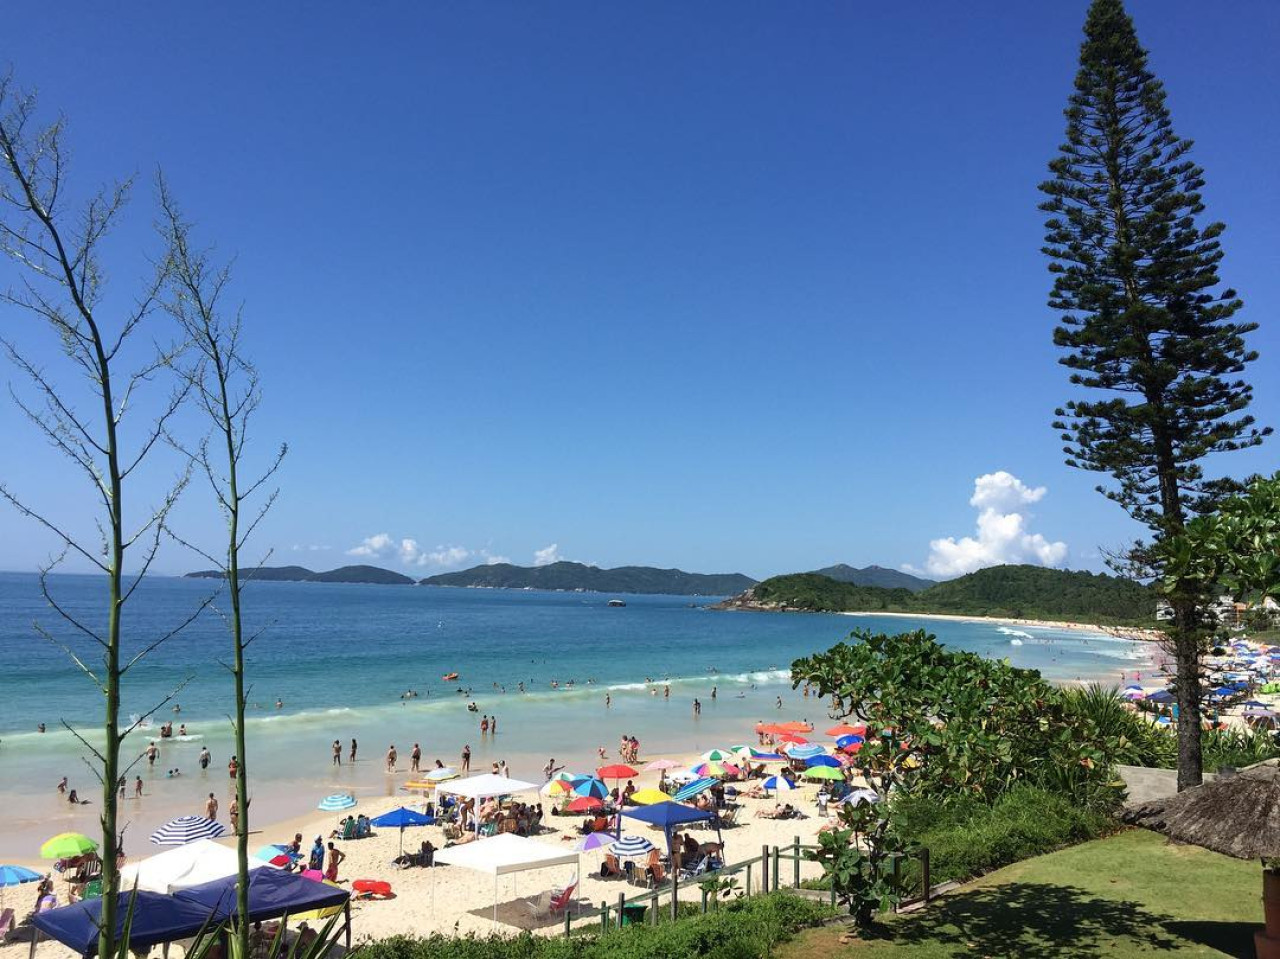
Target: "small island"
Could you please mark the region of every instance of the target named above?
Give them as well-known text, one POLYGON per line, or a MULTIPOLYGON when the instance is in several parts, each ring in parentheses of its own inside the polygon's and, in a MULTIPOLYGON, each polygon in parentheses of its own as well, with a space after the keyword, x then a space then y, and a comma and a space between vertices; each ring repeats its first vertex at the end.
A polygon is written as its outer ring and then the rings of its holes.
MULTIPOLYGON (((266 567, 241 571, 241 578, 255 581, 343 583, 389 585, 413 585, 415 581, 410 577, 387 569, 366 565, 349 565, 325 572, 316 572, 300 566, 266 567)), ((184 578, 206 578, 217 579, 226 578, 222 570, 202 570, 185 574, 184 578)))
POLYGON ((522 567, 504 563, 484 565, 461 571, 432 576, 421 581, 422 585, 480 588, 523 589, 641 594, 659 594, 714 597, 736 595, 754 585, 757 581, 741 573, 719 574, 690 573, 677 569, 663 569, 640 566, 628 566, 606 569, 575 562, 561 561, 542 566, 522 567))

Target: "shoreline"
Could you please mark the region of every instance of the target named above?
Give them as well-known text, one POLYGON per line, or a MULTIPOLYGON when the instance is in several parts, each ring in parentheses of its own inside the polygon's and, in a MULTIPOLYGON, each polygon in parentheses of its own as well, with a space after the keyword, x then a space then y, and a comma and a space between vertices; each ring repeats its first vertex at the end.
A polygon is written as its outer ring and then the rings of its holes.
POLYGON ((1146 627, 1129 627, 1064 621, 978 615, 874 611, 838 611, 835 615, 862 617, 890 617, 981 624, 994 624, 1024 626, 1035 628, 1097 633, 1131 640, 1135 642, 1156 642, 1163 634, 1158 630, 1146 627))

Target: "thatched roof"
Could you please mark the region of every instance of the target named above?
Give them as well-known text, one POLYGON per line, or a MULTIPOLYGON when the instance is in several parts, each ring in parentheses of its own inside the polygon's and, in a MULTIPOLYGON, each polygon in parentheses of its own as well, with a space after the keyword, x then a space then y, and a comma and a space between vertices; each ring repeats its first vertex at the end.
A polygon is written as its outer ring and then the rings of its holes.
POLYGON ((1161 832, 1176 840, 1242 859, 1280 858, 1280 765, 1271 760, 1167 798, 1128 808, 1121 814, 1124 821, 1161 832))

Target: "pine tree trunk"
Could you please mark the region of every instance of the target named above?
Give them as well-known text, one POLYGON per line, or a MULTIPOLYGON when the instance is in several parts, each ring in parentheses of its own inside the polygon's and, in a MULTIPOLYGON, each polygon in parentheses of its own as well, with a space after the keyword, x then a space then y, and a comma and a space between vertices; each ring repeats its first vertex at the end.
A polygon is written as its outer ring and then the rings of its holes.
POLYGON ((1175 609, 1175 622, 1173 639, 1177 680, 1175 690, 1178 708, 1177 727, 1178 758, 1177 763, 1177 787, 1179 791, 1201 785, 1203 777, 1201 711, 1200 644, 1193 620, 1196 614, 1194 606, 1175 609))

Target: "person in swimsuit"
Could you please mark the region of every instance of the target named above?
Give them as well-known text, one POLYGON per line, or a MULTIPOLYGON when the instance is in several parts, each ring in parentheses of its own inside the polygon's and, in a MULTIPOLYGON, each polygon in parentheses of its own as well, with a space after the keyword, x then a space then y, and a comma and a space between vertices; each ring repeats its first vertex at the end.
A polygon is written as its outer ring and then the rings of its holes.
POLYGON ((332 745, 332 765, 339 766, 341 765, 342 746, 339 740, 335 739, 332 745))
POLYGON ((471 761, 471 750, 469 744, 464 745, 461 755, 461 768, 462 772, 469 772, 471 761))

